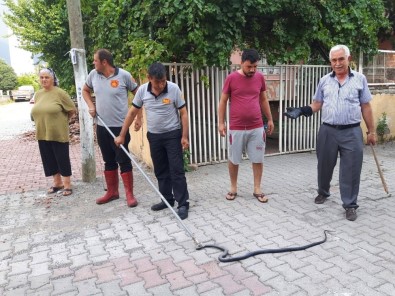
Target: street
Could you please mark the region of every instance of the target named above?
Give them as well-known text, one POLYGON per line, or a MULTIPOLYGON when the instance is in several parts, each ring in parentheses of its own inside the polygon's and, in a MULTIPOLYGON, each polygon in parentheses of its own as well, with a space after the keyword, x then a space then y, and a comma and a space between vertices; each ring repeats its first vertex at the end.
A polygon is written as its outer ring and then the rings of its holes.
POLYGON ((25 132, 34 130, 34 124, 30 118, 30 112, 33 105, 28 102, 15 102, 17 103, 12 103, 0 105, 0 140, 5 140, 14 138, 16 136, 25 132))

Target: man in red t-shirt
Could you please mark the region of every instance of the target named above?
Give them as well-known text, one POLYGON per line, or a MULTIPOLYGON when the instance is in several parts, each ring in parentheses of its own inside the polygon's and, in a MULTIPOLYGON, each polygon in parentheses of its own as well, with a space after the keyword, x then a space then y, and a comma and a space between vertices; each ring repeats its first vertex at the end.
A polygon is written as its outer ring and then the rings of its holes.
POLYGON ((229 148, 228 165, 231 184, 230 190, 226 196, 226 200, 234 200, 237 195, 237 183, 238 169, 242 159, 242 152, 245 150, 252 164, 254 180, 254 185, 253 196, 263 203, 269 201, 261 189, 261 182, 263 171, 263 161, 264 157, 266 136, 262 116, 262 112, 267 119, 267 132, 269 135, 273 132, 274 126, 269 104, 266 93, 266 86, 263 74, 257 71, 257 67, 259 60, 259 53, 254 49, 247 49, 243 51, 241 59, 241 68, 227 76, 223 88, 218 110, 219 122, 219 132, 221 136, 225 136, 227 131, 225 123, 225 117, 228 99, 230 103, 229 122, 229 148))

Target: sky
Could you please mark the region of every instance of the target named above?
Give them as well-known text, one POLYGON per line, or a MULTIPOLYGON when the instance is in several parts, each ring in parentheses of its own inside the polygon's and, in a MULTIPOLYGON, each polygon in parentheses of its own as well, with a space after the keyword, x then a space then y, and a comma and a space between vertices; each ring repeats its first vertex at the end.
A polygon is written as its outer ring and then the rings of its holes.
POLYGON ((9 38, 10 52, 11 67, 13 68, 15 72, 18 76, 22 74, 31 73, 35 72, 34 71, 34 67, 33 63, 32 54, 31 52, 28 52, 18 47, 18 43, 17 39, 14 35, 9 38))
POLYGON ((0 49, 0 59, 3 55, 7 63, 10 62, 10 65, 18 76, 25 73, 34 73, 34 68, 33 61, 31 53, 19 48, 19 43, 16 36, 12 35, 12 31, 4 24, 2 17, 3 13, 7 8, 4 4, 2 0, 0 0, 0 28, 1 30, 0 35, 0 39, 8 42, 1 42, 2 45, 0 49), (6 36, 11 35, 10 38, 6 36), (9 56, 10 61, 7 60, 9 56), (7 45, 8 43, 8 49, 7 45))

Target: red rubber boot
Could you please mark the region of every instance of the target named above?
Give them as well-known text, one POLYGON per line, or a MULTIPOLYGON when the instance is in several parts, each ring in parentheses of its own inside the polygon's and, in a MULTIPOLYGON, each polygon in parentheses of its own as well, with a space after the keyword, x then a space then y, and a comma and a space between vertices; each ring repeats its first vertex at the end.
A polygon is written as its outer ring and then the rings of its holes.
POLYGON ((138 203, 136 199, 133 194, 133 175, 132 171, 128 172, 125 172, 121 174, 125 190, 126 198, 128 207, 133 207, 137 206, 138 203))
POLYGON ((107 186, 107 191, 105 195, 97 199, 96 198, 96 203, 99 204, 103 204, 119 198, 119 193, 118 188, 119 184, 118 169, 110 171, 104 171, 104 174, 107 186))

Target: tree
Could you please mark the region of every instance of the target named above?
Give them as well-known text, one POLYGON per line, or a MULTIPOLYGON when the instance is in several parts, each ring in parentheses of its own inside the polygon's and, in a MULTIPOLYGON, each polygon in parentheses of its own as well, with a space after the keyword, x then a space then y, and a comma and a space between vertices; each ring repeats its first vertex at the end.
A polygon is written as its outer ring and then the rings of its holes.
POLYGON ((387 39, 391 42, 393 47, 395 48, 395 4, 394 0, 383 0, 385 8, 385 15, 389 22, 390 22, 391 30, 381 30, 379 33, 380 39, 383 40, 387 39))
POLYGON ((31 73, 33 74, 24 74, 17 77, 18 85, 18 86, 27 85, 33 85, 34 89, 37 90, 39 89, 39 85, 38 78, 37 74, 31 73))
MULTIPOLYGON (((9 0, 4 0, 5 5, 9 8, 10 13, 4 13, 4 21, 12 30, 19 40, 22 48, 35 54, 40 54, 40 59, 45 62, 56 71, 61 87, 70 91, 75 91, 73 72, 73 68, 68 53, 70 50, 70 39, 67 9, 65 1, 59 0, 21 0, 17 1, 9 0)), ((85 14, 89 19, 91 16, 89 6, 85 4, 85 14)), ((88 34, 85 43, 90 46, 88 34)), ((86 2, 95 5, 95 0, 87 1, 86 2)), ((85 17, 84 21, 89 22, 85 17)))
MULTIPOLYGON (((81 4, 84 25, 85 43, 88 59, 92 58, 94 49, 107 48, 113 52, 117 64, 135 71, 134 64, 146 68, 151 60, 160 60, 166 62, 191 62, 197 67, 208 65, 228 66, 229 56, 233 50, 254 47, 267 58, 269 63, 325 62, 330 47, 338 43, 347 44, 353 52, 358 54, 360 50, 369 54, 377 51, 379 32, 388 32, 390 28, 389 21, 385 16, 383 0, 303 0, 299 1, 289 0, 171 0, 82 0, 81 4)), ((42 53, 45 60, 58 72, 61 79, 72 85, 72 67, 66 54, 70 46, 66 8, 63 0, 20 0, 16 3, 12 0, 4 0, 11 12, 5 15, 5 21, 22 42, 22 47, 34 53, 42 53)))
POLYGON ((15 89, 17 85, 17 76, 12 67, 9 66, 6 62, 1 59, 0 60, 0 90, 6 91, 15 89))

